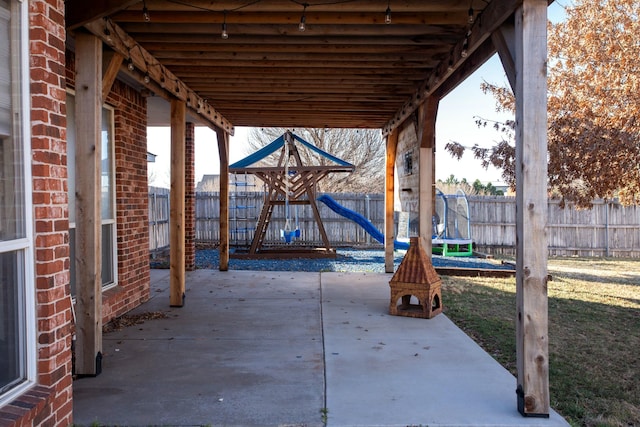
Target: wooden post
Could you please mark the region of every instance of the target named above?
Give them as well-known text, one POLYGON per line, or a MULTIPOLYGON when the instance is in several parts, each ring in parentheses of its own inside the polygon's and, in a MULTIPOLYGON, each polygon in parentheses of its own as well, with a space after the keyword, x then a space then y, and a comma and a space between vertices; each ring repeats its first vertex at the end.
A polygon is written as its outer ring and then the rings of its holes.
POLYGON ((218 147, 220 163, 220 209, 219 218, 220 224, 219 271, 227 271, 229 260, 229 159, 228 155, 229 151, 229 134, 222 129, 216 128, 218 143, 218 147))
POLYGON ((103 100, 107 98, 111 90, 111 88, 117 77, 117 75, 124 59, 123 55, 116 52, 103 57, 109 63, 103 64, 102 94, 102 98, 103 100))
POLYGON ((517 345, 516 351, 518 376, 517 383, 517 401, 519 413, 526 416, 548 417, 550 408, 548 369, 547 241, 546 234, 547 190, 547 85, 546 81, 547 59, 547 0, 524 0, 522 6, 516 13, 516 132, 516 246, 517 250, 516 281, 517 317, 516 321, 517 345))
POLYGON ((386 161, 385 184, 385 273, 394 273, 394 245, 395 235, 394 212, 395 190, 394 182, 396 155, 398 139, 398 129, 396 128, 387 136, 386 147, 386 161))
POLYGON ((75 159, 76 181, 76 232, 75 236, 76 298, 76 375, 98 375, 101 370, 102 327, 101 228, 101 146, 102 88, 102 42, 95 36, 80 32, 76 36, 76 107, 76 155, 75 159))
POLYGON ((419 163, 419 232, 422 247, 426 253, 431 257, 432 251, 432 234, 433 229, 432 218, 434 207, 435 170, 434 165, 435 141, 436 122, 439 100, 435 97, 431 96, 419 107, 418 140, 420 142, 419 163))
POLYGON ((186 170, 185 159, 186 105, 184 101, 173 99, 171 103, 171 179, 170 206, 170 306, 175 307, 182 307, 184 303, 185 289, 185 174, 186 170))
POLYGON ((491 40, 499 56, 512 90, 515 94, 516 87, 515 54, 515 25, 512 23, 504 23, 502 26, 492 33, 491 40))

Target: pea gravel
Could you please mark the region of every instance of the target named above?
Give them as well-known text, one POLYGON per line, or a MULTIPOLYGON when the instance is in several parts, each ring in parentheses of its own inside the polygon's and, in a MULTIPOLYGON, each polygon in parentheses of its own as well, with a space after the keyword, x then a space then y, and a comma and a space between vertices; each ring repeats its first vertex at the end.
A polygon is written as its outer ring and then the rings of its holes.
MULTIPOLYGON (((303 258, 281 259, 243 259, 231 257, 229 264, 229 270, 278 271, 334 272, 371 272, 384 273, 384 250, 366 249, 348 249, 338 248, 336 259, 315 259, 303 258)), ((512 269, 512 267, 506 266, 494 261, 482 258, 466 257, 445 257, 433 255, 433 266, 438 267, 451 267, 497 269, 512 269)), ((196 268, 201 269, 217 269, 219 265, 219 253, 217 249, 198 249, 196 253, 196 268)), ((401 263, 405 251, 395 251, 395 269, 401 263)), ((152 268, 163 268, 158 265, 154 266, 152 262, 152 268)))

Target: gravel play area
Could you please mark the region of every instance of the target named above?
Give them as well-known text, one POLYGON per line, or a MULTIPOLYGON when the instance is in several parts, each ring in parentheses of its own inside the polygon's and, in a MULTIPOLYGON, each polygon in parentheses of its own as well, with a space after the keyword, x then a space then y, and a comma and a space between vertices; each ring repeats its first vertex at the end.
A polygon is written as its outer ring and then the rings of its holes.
MULTIPOLYGON (((367 249, 348 249, 338 248, 336 259, 308 258, 276 259, 244 259, 231 257, 229 264, 229 270, 282 271, 331 272, 384 272, 384 251, 367 249)), ((444 257, 433 254, 433 264, 436 268, 441 267, 460 268, 513 270, 512 266, 504 265, 497 261, 483 258, 467 257, 444 257)), ((196 268, 201 269, 217 269, 219 264, 219 253, 217 249, 198 249, 196 253, 196 268)), ((395 251, 395 262, 396 268, 401 262, 405 251, 395 251)), ((168 268, 166 261, 152 261, 152 268, 168 268)))

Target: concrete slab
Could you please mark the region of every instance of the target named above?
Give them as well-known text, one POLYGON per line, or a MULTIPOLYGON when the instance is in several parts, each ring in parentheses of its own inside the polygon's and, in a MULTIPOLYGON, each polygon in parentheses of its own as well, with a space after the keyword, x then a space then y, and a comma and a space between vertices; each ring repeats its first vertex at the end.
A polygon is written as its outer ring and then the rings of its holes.
POLYGON ((446 426, 569 426, 555 411, 548 419, 524 418, 517 412, 514 377, 485 352, 444 315, 439 315, 432 319, 420 319, 388 315, 390 292, 388 283, 392 275, 374 274, 322 273, 322 304, 325 346, 328 426, 406 426, 411 425, 446 426))
POLYGON ((324 405, 324 379, 319 276, 296 273, 215 272, 200 270, 189 274, 184 308, 169 308, 168 289, 168 275, 152 274, 152 300, 135 311, 164 311, 169 318, 153 320, 105 335, 103 341, 104 354, 102 374, 95 378, 83 378, 74 382, 74 422, 79 425, 89 425, 94 422, 107 425, 280 425, 284 422, 297 425, 321 425, 320 410, 324 405))
POLYGON ((441 426, 567 426, 555 412, 550 419, 521 418, 516 409, 515 379, 443 315, 427 320, 388 315, 390 275, 371 273, 314 273, 199 270, 187 273, 185 308, 169 308, 169 270, 151 270, 151 300, 133 312, 163 311, 167 316, 104 335, 103 374, 74 381, 74 422, 78 425, 102 424, 107 425, 322 426, 326 420, 328 426, 401 426, 418 425, 441 426), (328 408, 327 420, 322 419, 322 409, 328 408))

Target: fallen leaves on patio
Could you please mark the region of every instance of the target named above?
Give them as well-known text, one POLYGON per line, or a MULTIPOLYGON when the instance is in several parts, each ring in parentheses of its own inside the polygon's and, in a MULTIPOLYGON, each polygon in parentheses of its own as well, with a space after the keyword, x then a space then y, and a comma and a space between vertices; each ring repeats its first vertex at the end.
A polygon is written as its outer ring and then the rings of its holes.
POLYGON ((136 314, 126 314, 111 321, 103 326, 103 333, 107 333, 121 330, 127 327, 142 324, 148 320, 163 319, 168 317, 167 314, 161 311, 152 311, 136 314))

